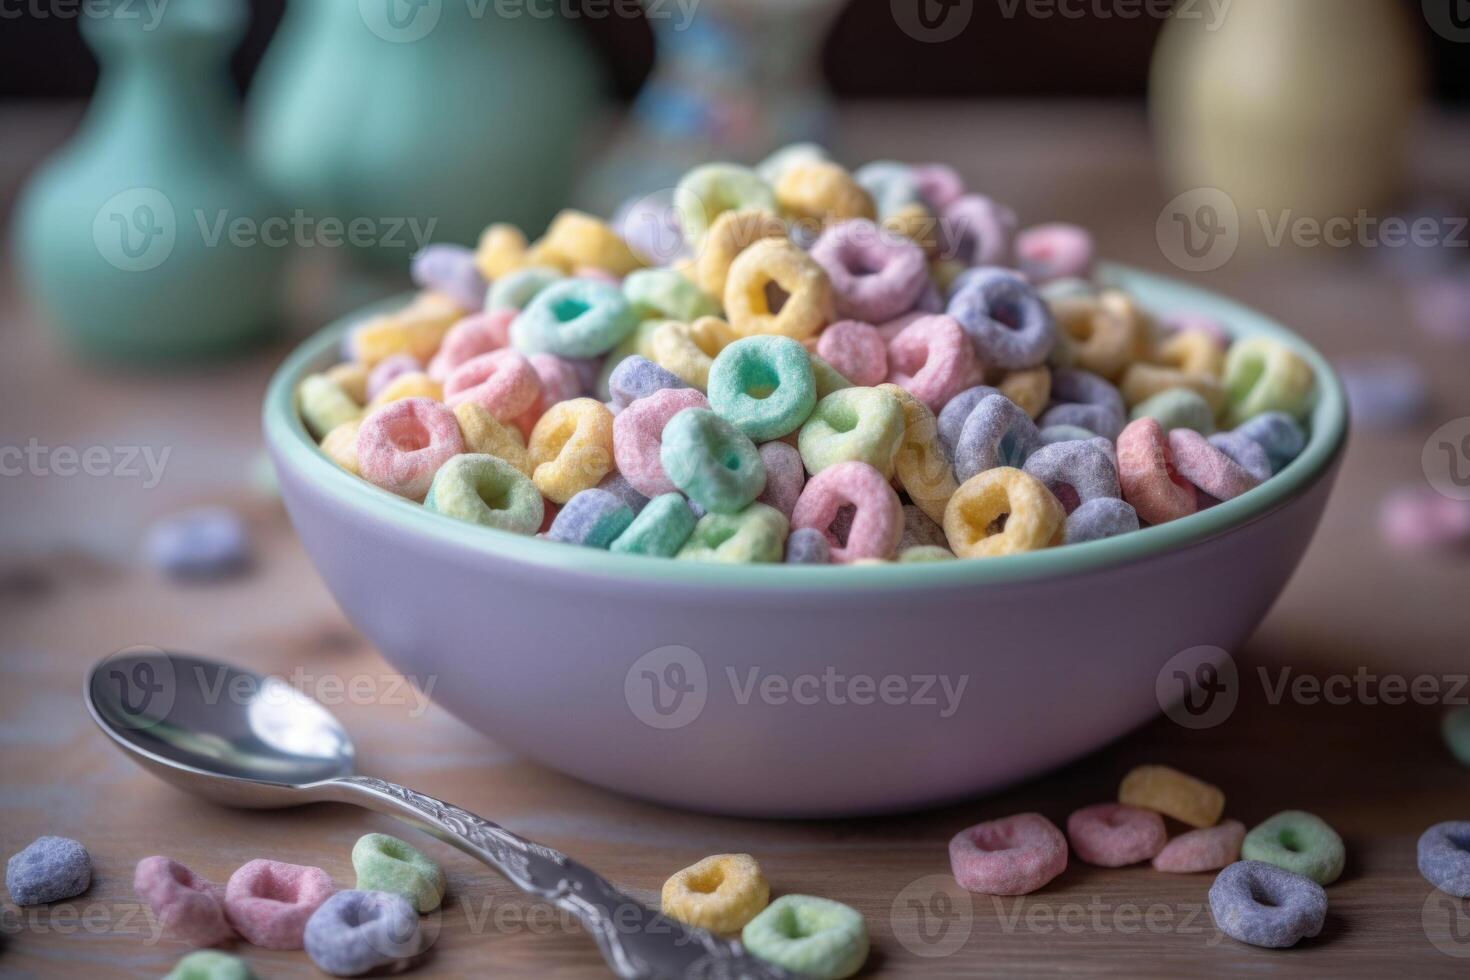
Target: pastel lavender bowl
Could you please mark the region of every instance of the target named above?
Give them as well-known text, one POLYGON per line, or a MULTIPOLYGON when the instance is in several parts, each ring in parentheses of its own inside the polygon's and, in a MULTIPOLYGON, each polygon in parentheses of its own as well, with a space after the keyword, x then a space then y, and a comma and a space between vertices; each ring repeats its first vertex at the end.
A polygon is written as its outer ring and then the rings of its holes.
POLYGON ((436 678, 432 695, 447 709, 504 745, 589 782, 666 804, 727 814, 768 817, 848 816, 918 808, 981 794, 1039 774, 1088 753, 1141 724, 1184 694, 1177 655, 1201 646, 1233 650, 1253 631, 1278 596, 1311 539, 1333 482, 1347 431, 1346 399, 1323 357, 1286 329, 1240 305, 1168 280, 1113 267, 1105 274, 1157 311, 1194 310, 1215 315, 1241 335, 1273 336, 1298 350, 1316 368, 1319 389, 1309 444, 1301 456, 1256 491, 1181 521, 1108 540, 990 560, 875 567, 720 566, 612 554, 466 525, 385 493, 337 468, 313 445, 294 409, 293 391, 301 377, 332 362, 351 320, 337 323, 307 341, 280 368, 265 400, 264 425, 286 505, 306 549, 347 616, 404 674, 436 678))

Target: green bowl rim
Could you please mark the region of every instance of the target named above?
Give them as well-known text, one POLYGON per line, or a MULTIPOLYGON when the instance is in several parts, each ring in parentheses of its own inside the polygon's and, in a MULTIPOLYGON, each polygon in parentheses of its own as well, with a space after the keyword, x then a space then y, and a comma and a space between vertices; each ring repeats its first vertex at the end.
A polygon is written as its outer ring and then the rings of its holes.
POLYGON ((303 375, 328 366, 327 353, 339 351, 342 335, 366 316, 404 303, 399 296, 338 319, 301 343, 276 370, 263 402, 263 426, 267 443, 282 461, 349 507, 379 523, 422 536, 445 548, 469 556, 489 556, 573 574, 669 586, 703 586, 788 592, 794 589, 830 590, 963 587, 1019 582, 1087 573, 1161 555, 1236 529, 1286 504, 1326 473, 1346 441, 1348 415, 1342 386, 1325 358, 1297 335, 1259 312, 1199 288, 1139 270, 1111 264, 1100 267, 1098 280, 1133 291, 1147 308, 1162 311, 1193 310, 1217 317, 1240 336, 1266 335, 1289 345, 1313 366, 1318 384, 1309 442, 1300 455, 1275 476, 1247 494, 1181 520, 1100 541, 990 559, 854 567, 722 564, 678 561, 581 548, 473 525, 436 513, 348 474, 325 456, 307 432, 295 408, 294 390, 303 375))

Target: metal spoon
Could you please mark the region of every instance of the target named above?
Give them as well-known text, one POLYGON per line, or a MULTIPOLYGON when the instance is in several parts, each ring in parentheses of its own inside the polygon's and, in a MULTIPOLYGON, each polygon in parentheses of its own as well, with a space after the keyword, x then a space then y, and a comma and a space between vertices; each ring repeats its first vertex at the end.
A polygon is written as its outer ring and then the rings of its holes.
POLYGON ((746 954, 741 945, 674 921, 619 892, 608 881, 556 851, 524 839, 461 808, 380 779, 354 774, 354 748, 347 733, 326 709, 286 683, 197 656, 140 647, 105 658, 88 672, 83 693, 89 711, 101 729, 141 766, 187 792, 238 808, 279 808, 317 802, 347 802, 400 818, 490 865, 527 894, 550 902, 576 917, 597 942, 610 968, 618 977, 778 980, 792 975, 746 954))

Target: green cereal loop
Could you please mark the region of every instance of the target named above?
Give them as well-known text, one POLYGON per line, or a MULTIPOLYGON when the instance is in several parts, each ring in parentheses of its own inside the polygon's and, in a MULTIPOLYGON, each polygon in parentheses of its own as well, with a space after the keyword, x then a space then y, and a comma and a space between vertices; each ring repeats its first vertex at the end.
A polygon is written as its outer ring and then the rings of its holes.
POLYGON ((1460 707, 1446 713, 1442 722, 1442 731, 1443 737, 1453 756, 1464 766, 1470 767, 1470 707, 1460 707))
POLYGON ((303 379, 297 389, 297 399, 300 415, 309 430, 318 441, 338 425, 361 418, 363 410, 339 384, 322 374, 312 374, 303 379))
POLYGON ((946 548, 936 545, 917 545, 908 548, 901 552, 898 558, 899 563, 920 563, 939 562, 956 560, 956 556, 946 548))
POLYGON ((536 295, 548 286, 564 278, 560 270, 551 267, 534 266, 518 269, 496 280, 489 288, 486 301, 486 311, 491 312, 499 310, 520 310, 525 308, 536 295))
POLYGON ((1232 428, 1263 412, 1279 410, 1299 419, 1305 415, 1310 405, 1315 383, 1311 366, 1288 347, 1270 338, 1257 337, 1236 341, 1228 351, 1223 377, 1228 401, 1225 424, 1232 428))
POLYGON ((596 381, 595 390, 600 400, 607 401, 611 399, 609 381, 612 371, 627 357, 637 355, 642 356, 649 360, 654 360, 652 339, 654 333, 666 320, 649 319, 639 322, 632 332, 610 351, 606 355, 596 381))
POLYGON ((1166 432, 1181 428, 1193 430, 1203 435, 1212 434, 1215 430, 1215 416, 1206 400, 1196 391, 1186 388, 1169 388, 1138 404, 1131 412, 1130 419, 1134 421, 1146 417, 1155 419, 1166 432))
POLYGON ((789 521, 781 512, 765 504, 753 503, 737 514, 709 513, 699 520, 690 537, 675 557, 682 560, 725 563, 778 563, 782 561, 785 539, 789 529, 789 521))
POLYGON ((668 493, 656 497, 648 502, 625 531, 612 543, 610 550, 617 553, 634 554, 669 558, 676 555, 692 533, 696 524, 696 518, 682 495, 677 493, 668 493))
POLYGON ((815 354, 808 354, 816 383, 816 392, 819 400, 836 391, 854 387, 853 383, 843 376, 824 359, 815 354))
POLYGON ((766 484, 766 470, 754 443, 730 423, 709 409, 687 408, 674 415, 663 429, 660 461, 666 474, 675 486, 707 511, 728 514, 736 514, 757 498, 766 484))
POLYGON ((604 354, 616 347, 633 332, 638 323, 631 306, 618 287, 604 282, 586 279, 566 279, 547 286, 513 320, 510 327, 511 346, 523 353, 547 353, 570 358, 587 358, 604 354))
POLYGON ((687 172, 676 186, 673 199, 675 213, 685 240, 691 246, 698 246, 721 213, 734 210, 761 209, 774 213, 779 212, 773 189, 753 169, 729 163, 710 163, 695 168, 687 172))
POLYGON ((842 980, 860 970, 869 953, 869 938, 863 918, 855 909, 831 900, 806 895, 790 894, 776 899, 747 924, 742 932, 741 942, 750 954, 813 980, 842 980))
POLYGON ((183 957, 162 980, 257 980, 256 975, 245 962, 234 956, 213 950, 199 950, 183 957))
POLYGON ((437 471, 424 502, 426 508, 453 518, 520 534, 536 534, 544 519, 544 503, 540 493, 528 477, 509 463, 489 454, 462 454, 453 457, 437 471))
POLYGON ((404 841, 382 833, 370 833, 359 838, 353 848, 351 858, 356 875, 356 888, 365 891, 383 891, 401 895, 413 903, 418 912, 427 913, 438 907, 446 889, 445 875, 438 863, 404 841))
POLYGON ((745 337, 728 345, 713 360, 708 379, 708 400, 712 409, 755 441, 764 442, 782 437, 798 429, 810 415, 817 401, 816 385, 809 355, 800 342, 787 337, 772 335, 745 337))
POLYGON ((1345 848, 1341 837, 1324 821, 1312 814, 1302 811, 1284 811, 1271 817, 1253 829, 1245 836, 1241 850, 1241 859, 1265 862, 1306 877, 1324 886, 1336 881, 1343 871, 1345 860, 1345 848))
POLYGON ((622 281, 622 290, 639 320, 656 319, 690 322, 703 316, 717 315, 721 308, 716 301, 685 276, 671 269, 653 268, 633 271, 622 281))
POLYGON ((809 474, 814 476, 834 464, 850 461, 866 462, 888 478, 894 472, 894 459, 903 436, 905 426, 902 406, 891 394, 872 388, 847 388, 832 393, 821 399, 799 432, 798 449, 809 474))

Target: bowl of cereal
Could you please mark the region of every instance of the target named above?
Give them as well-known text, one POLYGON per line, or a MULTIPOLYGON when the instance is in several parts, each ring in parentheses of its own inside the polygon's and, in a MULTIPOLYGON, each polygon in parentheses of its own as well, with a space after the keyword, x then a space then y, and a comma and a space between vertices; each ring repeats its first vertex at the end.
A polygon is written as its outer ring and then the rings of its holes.
MULTIPOLYGON (((613 376, 610 403, 583 394, 529 411, 510 396, 520 364, 378 374, 372 398, 340 369, 323 408, 316 385, 403 305, 393 303, 331 325, 302 344, 279 369, 264 402, 264 427, 289 514, 309 555, 348 618, 404 674, 433 679, 437 702, 505 746, 587 782, 669 805, 740 816, 825 818, 914 809, 989 792, 1077 759, 1166 710, 1187 726, 1217 723, 1230 708, 1228 682, 1209 672, 1259 625, 1308 546, 1328 497, 1347 436, 1346 402, 1326 361, 1302 339, 1258 312, 1186 284, 1124 268, 1099 266, 1088 283, 1060 286, 1046 300, 1072 350, 1047 372, 1055 391, 1028 411, 1020 394, 973 383, 934 409, 915 397, 886 443, 884 386, 830 385, 809 404, 778 394, 803 362, 781 344, 747 345, 743 375, 718 350, 705 383, 639 389, 635 371, 613 376), (1198 419, 1198 399, 1170 397, 1180 360, 1142 354, 1142 375, 1114 372, 1132 419, 1097 414, 1111 399, 1089 390, 1097 359, 1112 357, 1072 303, 1121 301, 1182 324, 1224 324, 1219 365, 1229 356, 1207 419, 1198 419), (884 468, 926 418, 944 477, 919 481, 916 460, 884 468), (604 421, 615 439, 663 438, 661 458, 634 460, 615 447, 571 461, 568 454, 598 443, 604 421), (807 472, 781 500, 779 456, 797 457, 807 472), (748 401, 733 408, 722 375, 732 372, 748 401), (667 494, 630 489, 657 476, 673 481, 667 494), (505 408, 497 426, 464 404, 505 408), (770 462, 759 487, 744 472, 770 462), (782 412, 804 421, 783 433, 782 412)), ((535 354, 526 336, 558 325, 521 322, 534 298, 486 346, 535 354)), ((555 301, 567 321, 597 311, 601 291, 574 285, 555 301)), ((581 356, 564 355, 566 395, 597 387, 581 356)), ((963 312, 964 275, 951 289, 950 315, 915 317, 942 344, 940 321, 963 312)), ((1027 327, 1000 299, 989 311, 1015 333, 1027 327)), ((425 365, 449 344, 442 339, 416 355, 425 365)), ((905 391, 922 365, 897 374, 905 391)), ((883 338, 892 354, 906 324, 883 338)), ((579 351, 596 349, 579 327, 579 351)))

